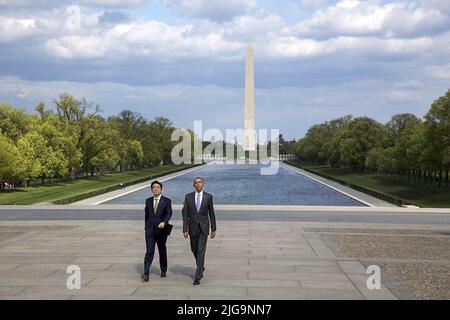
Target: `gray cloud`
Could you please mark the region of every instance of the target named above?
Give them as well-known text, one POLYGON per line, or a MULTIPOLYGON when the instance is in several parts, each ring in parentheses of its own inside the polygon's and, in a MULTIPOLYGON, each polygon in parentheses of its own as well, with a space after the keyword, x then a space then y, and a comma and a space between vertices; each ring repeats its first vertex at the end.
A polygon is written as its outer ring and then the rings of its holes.
MULTIPOLYGON (((44 101, 50 106, 58 92, 68 92, 98 104, 102 107, 104 116, 116 114, 125 108, 139 112, 149 119, 160 115, 168 117, 179 127, 193 128, 194 120, 202 120, 204 129, 218 128, 224 133, 227 128, 235 129, 243 127, 244 88, 209 85, 167 85, 139 86, 108 82, 88 83, 61 81, 31 81, 23 80, 18 77, 1 77, 0 82, 0 95, 4 100, 32 111, 38 101, 44 101)), ((348 114, 359 116, 367 115, 383 123, 389 120, 394 114, 409 112, 422 118, 435 98, 445 93, 446 87, 436 79, 429 78, 425 81, 391 81, 370 80, 326 85, 267 88, 255 88, 256 127, 260 129, 280 129, 285 136, 291 138, 301 137, 311 125, 336 118, 348 114)))
POLYGON ((238 15, 244 15, 256 9, 257 5, 257 0, 213 0, 215 1, 207 0, 165 0, 165 3, 172 8, 180 15, 198 19, 206 19, 220 22, 228 20, 238 15))
MULTIPOLYGON (((308 8, 316 13, 291 22, 280 13, 271 13, 261 7, 245 7, 230 11, 221 18, 208 11, 189 12, 189 16, 200 19, 167 21, 147 18, 134 9, 123 10, 119 2, 104 2, 101 7, 78 4, 81 11, 79 28, 71 28, 67 21, 71 15, 67 6, 46 8, 48 1, 38 1, 34 7, 23 2, 0 13, 0 100, 32 109, 40 99, 49 103, 62 90, 101 104, 110 115, 128 107, 150 118, 156 115, 167 115, 178 126, 192 126, 194 120, 203 118, 206 126, 222 128, 242 126, 245 51, 247 40, 252 39, 255 50, 255 72, 257 123, 261 128, 281 128, 287 137, 300 137, 311 124, 348 114, 369 115, 385 123, 394 113, 409 112, 422 116, 433 100, 448 90, 450 43, 446 6, 434 1, 414 1, 411 6, 389 11, 386 1, 368 1, 374 8, 387 13, 378 20, 363 6, 357 10, 351 6, 360 2, 345 0, 339 6, 323 1, 315 5, 309 1, 308 8), (351 21, 361 15, 363 23, 347 24, 334 18, 332 8, 345 11, 351 21), (426 19, 427 13, 439 10, 441 19, 426 19), (367 25, 375 26, 373 30, 367 30, 367 25)), ((131 1, 125 5, 137 4, 142 1, 131 1)), ((177 1, 177 7, 183 6, 183 2, 177 1)))
POLYGON ((42 8, 40 9, 58 8, 75 3, 82 5, 90 6, 107 7, 129 7, 138 6, 149 2, 153 0, 80 0, 76 1, 70 0, 60 0, 56 1, 52 0, 0 0, 0 8, 9 9, 14 9, 29 8, 33 9, 42 8))
POLYGON ((410 1, 397 1, 387 2, 379 0, 370 0, 366 1, 354 0, 345 0, 318 10, 309 18, 299 22, 292 27, 286 28, 285 33, 296 35, 303 37, 313 37, 316 39, 326 39, 341 36, 377 36, 385 38, 408 38, 434 34, 450 30, 450 19, 449 10, 440 10, 445 5, 438 5, 438 1, 425 1, 427 5, 420 6, 418 2, 410 1))
POLYGON ((129 21, 129 16, 124 13, 120 11, 114 10, 105 10, 99 17, 100 23, 105 23, 110 24, 121 23, 129 21))

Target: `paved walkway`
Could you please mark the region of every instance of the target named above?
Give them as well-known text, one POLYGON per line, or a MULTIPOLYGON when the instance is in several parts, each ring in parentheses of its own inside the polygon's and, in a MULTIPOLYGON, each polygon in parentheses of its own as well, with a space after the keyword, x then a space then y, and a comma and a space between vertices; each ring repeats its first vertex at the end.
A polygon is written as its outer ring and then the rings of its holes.
MULTIPOLYGON (((419 224, 450 225, 450 209, 434 208, 404 208, 398 207, 392 208, 324 206, 320 207, 306 206, 259 206, 215 205, 217 220, 250 221, 274 221, 329 222, 344 222, 400 224, 419 224)), ((81 206, 59 205, 41 205, 37 206, 0 206, 0 220, 120 220, 143 220, 144 213, 142 205, 85 205, 81 206)), ((174 212, 172 219, 177 220, 181 219, 181 205, 173 205, 174 212)))
MULTIPOLYGON (((174 205, 174 231, 168 242, 169 269, 167 278, 159 278, 158 253, 156 254, 149 283, 142 283, 140 278, 145 250, 142 205, 96 205, 111 198, 149 186, 147 182, 66 206, 45 205, 33 206, 0 206, 0 299, 261 299, 411 299, 415 296, 388 274, 382 273, 382 288, 369 290, 366 285, 368 275, 365 267, 370 260, 362 258, 350 246, 358 236, 337 235, 335 230, 371 230, 376 234, 390 229, 395 234, 412 230, 450 233, 450 209, 402 208, 383 203, 379 200, 305 172, 310 177, 370 203, 372 207, 257 206, 215 205, 219 231, 216 239, 208 241, 205 273, 200 286, 192 286, 195 265, 188 241, 181 236, 180 205, 174 205), (69 265, 78 265, 81 269, 81 290, 69 290, 66 286, 67 275, 66 270, 69 265), (347 252, 347 256, 331 241, 333 237, 347 252)), ((165 176, 163 181, 195 168, 165 176)), ((450 262, 446 261, 437 261, 445 266, 450 262)))
POLYGON ((313 227, 341 228, 426 229, 450 230, 450 226, 427 225, 375 224, 275 221, 218 221, 218 237, 208 241, 205 275, 200 286, 192 286, 192 277, 195 267, 188 240, 181 237, 181 220, 174 221, 174 231, 168 242, 169 266, 167 278, 159 278, 158 257, 156 253, 149 284, 140 282, 140 276, 145 248, 141 221, 68 220, 54 221, 0 221, 0 299, 214 299, 387 299, 410 298, 412 294, 389 277, 382 277, 383 287, 379 290, 369 290, 366 285, 367 276, 365 266, 357 259, 344 256, 335 250, 319 233, 307 230, 313 227), (82 287, 79 291, 66 289, 66 267, 73 264, 80 266, 82 287))

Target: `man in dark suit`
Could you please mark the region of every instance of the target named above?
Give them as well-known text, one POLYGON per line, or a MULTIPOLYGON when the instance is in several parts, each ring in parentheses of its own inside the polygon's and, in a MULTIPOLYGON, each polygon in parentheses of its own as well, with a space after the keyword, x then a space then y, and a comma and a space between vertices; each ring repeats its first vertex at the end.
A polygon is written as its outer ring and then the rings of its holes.
POLYGON ((161 195, 162 185, 159 181, 153 181, 151 184, 151 189, 154 196, 146 199, 145 206, 145 229, 146 251, 144 262, 144 272, 142 275, 142 279, 145 283, 149 281, 149 272, 153 260, 155 249, 155 244, 157 244, 160 260, 161 277, 166 277, 167 267, 167 253, 166 244, 168 233, 169 221, 172 215, 172 208, 170 199, 161 195))
POLYGON ((203 276, 206 247, 209 232, 210 220, 211 222, 211 239, 215 238, 216 232, 216 222, 213 204, 213 195, 203 191, 204 181, 201 177, 196 177, 193 183, 196 191, 188 194, 186 194, 184 204, 182 211, 183 221, 183 232, 184 238, 190 237, 190 241, 191 249, 196 260, 196 264, 197 266, 193 284, 196 285, 200 284, 200 281, 203 276))

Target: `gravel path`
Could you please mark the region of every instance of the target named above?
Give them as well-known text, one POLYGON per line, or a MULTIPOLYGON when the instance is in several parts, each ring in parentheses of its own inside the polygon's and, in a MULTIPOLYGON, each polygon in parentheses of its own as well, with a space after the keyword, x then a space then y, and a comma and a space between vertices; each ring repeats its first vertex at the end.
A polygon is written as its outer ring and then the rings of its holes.
POLYGON ((450 300, 450 265, 439 265, 423 263, 396 263, 379 263, 378 264, 382 270, 392 275, 404 286, 413 292, 418 299, 441 299, 450 300))
POLYGON ((323 235, 336 244, 339 249, 347 256, 362 259, 370 259, 384 271, 391 275, 419 299, 443 299, 450 300, 450 236, 447 232, 436 230, 395 230, 373 229, 344 229, 310 228, 323 235), (399 259, 413 259, 416 261, 406 262, 399 259))

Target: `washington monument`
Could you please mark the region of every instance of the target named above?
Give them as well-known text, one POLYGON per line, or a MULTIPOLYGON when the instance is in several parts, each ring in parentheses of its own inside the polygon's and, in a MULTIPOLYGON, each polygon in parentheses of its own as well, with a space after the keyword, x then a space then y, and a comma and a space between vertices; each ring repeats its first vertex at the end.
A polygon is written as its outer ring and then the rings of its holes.
POLYGON ((251 43, 249 43, 247 49, 246 65, 245 74, 245 97, 244 138, 244 151, 256 151, 256 146, 255 115, 254 106, 254 73, 253 52, 253 48, 251 43))

